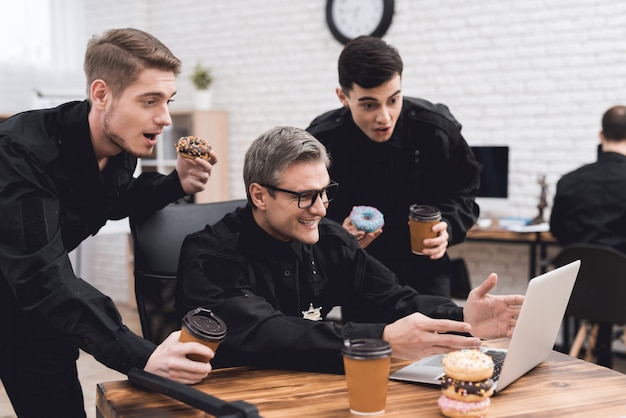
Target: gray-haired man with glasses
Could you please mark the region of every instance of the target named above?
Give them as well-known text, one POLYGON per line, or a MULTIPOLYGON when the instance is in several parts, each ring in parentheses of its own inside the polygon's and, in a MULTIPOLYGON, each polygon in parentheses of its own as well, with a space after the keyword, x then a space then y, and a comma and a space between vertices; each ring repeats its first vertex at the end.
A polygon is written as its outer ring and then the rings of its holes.
POLYGON ((329 204, 338 188, 327 173, 330 163, 325 147, 306 131, 289 127, 277 127, 266 132, 254 141, 245 156, 244 173, 248 205, 227 215, 219 222, 187 237, 182 247, 179 268, 177 307, 181 313, 200 306, 211 309, 227 323, 228 334, 212 361, 213 368, 249 364, 266 367, 333 372, 343 372, 341 353, 344 339, 365 337, 382 338, 390 342, 395 358, 413 359, 454 349, 479 347, 481 338, 510 337, 523 296, 492 296, 487 293, 496 285, 497 277, 494 273, 471 293, 463 309, 444 297, 418 294, 413 288, 400 285, 392 272, 362 249, 355 238, 339 224, 324 218, 329 204), (339 325, 325 318, 333 306, 341 306, 343 323, 339 325))

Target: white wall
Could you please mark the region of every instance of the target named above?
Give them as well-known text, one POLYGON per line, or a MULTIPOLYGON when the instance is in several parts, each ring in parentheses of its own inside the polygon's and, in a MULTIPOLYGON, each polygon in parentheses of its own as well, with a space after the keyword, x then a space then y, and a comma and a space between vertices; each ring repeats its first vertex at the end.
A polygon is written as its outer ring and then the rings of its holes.
MULTIPOLYGON (((470 144, 507 144, 511 146, 511 198, 510 215, 531 217, 535 214, 539 189, 536 176, 544 172, 550 185, 550 202, 556 181, 562 173, 594 158, 601 113, 612 105, 626 100, 626 3, 606 0, 541 1, 513 0, 505 1, 448 1, 435 3, 422 1, 396 0, 396 11, 392 25, 385 39, 399 49, 405 61, 404 92, 447 104, 464 126, 464 133, 470 144)), ((185 72, 189 72, 198 58, 214 67, 216 76, 214 105, 229 112, 231 120, 233 196, 242 196, 241 165, 244 151, 252 140, 265 129, 278 124, 290 124, 306 127, 314 116, 339 104, 333 93, 336 82, 336 61, 342 46, 331 37, 326 26, 323 1, 262 1, 201 2, 191 1, 152 1, 151 29, 167 42, 186 64, 185 72)), ((188 106, 190 91, 188 79, 182 76, 180 106, 188 106)))
MULTIPOLYGON (((550 205, 556 181, 563 173, 594 159, 601 114, 612 105, 626 102, 626 3, 609 0, 490 0, 429 2, 421 0, 396 0, 396 14, 385 39, 398 48, 405 62, 404 93, 447 104, 464 126, 463 133, 470 144, 506 144, 511 147, 510 204, 506 215, 534 217, 539 191, 537 176, 545 173, 550 187, 548 191, 550 205)), ((191 109, 192 90, 188 75, 198 60, 213 67, 216 78, 213 96, 214 107, 229 112, 232 196, 244 197, 241 170, 244 152, 255 137, 272 126, 284 124, 306 127, 315 115, 339 105, 333 91, 336 85, 336 61, 342 46, 332 38, 325 21, 325 0, 258 0, 204 1, 193 0, 85 1, 84 40, 110 27, 133 26, 150 31, 164 41, 185 64, 173 110, 191 109)), ((0 67, 0 113, 19 111, 24 106, 23 91, 17 71, 0 67)), ((72 84, 81 88, 83 80, 73 76, 72 84)))
MULTIPOLYGON (((509 215, 534 217, 539 187, 536 182, 538 174, 546 173, 550 187, 550 202, 556 180, 565 172, 594 158, 601 113, 612 105, 626 101, 626 3, 607 0, 556 0, 548 1, 510 0, 506 2, 449 0, 436 4, 424 1, 396 0, 396 14, 385 39, 399 49, 405 61, 404 93, 447 104, 464 126, 465 138, 472 144, 507 144, 511 146, 511 203, 509 215)), ((179 96, 171 108, 183 110, 191 107, 192 88, 187 76, 198 60, 213 67, 216 78, 214 86, 214 107, 228 111, 230 118, 232 195, 243 196, 241 173, 243 154, 252 140, 263 131, 279 123, 306 127, 314 116, 339 104, 333 93, 336 85, 336 60, 342 46, 332 38, 325 22, 325 1, 259 0, 207 1, 186 0, 98 1, 84 0, 84 42, 76 42, 82 49, 90 36, 110 27, 134 26, 151 31, 166 43, 184 63, 183 75, 179 79, 179 96)), ((20 86, 27 80, 10 80, 20 71, 0 67, 1 113, 16 112, 26 106, 20 86)), ((70 84, 82 90, 83 78, 73 75, 70 84)), ((49 84, 68 85, 67 76, 49 80, 49 84)), ((33 75, 26 71, 25 77, 32 79, 33 75)))

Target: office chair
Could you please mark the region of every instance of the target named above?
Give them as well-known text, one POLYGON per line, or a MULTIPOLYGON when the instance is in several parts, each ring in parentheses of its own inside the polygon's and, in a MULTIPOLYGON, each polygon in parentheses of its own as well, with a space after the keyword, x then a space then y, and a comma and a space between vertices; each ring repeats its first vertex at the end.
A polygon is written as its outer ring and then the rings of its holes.
POLYGON ((181 245, 187 234, 201 230, 208 224, 213 224, 220 220, 225 214, 246 205, 247 201, 243 199, 221 202, 198 204, 171 204, 146 216, 129 218, 134 251, 135 294, 143 337, 159 345, 171 332, 180 328, 180 321, 174 307, 176 275, 181 245))
MULTIPOLYGON (((565 315, 580 322, 579 329, 569 352, 569 356, 578 357, 580 350, 587 340, 585 360, 592 361, 599 327, 599 323, 622 325, 626 324, 626 255, 608 246, 589 244, 574 244, 564 247, 551 262, 556 268, 578 259, 581 259, 581 267, 565 315)), ((568 330, 567 318, 563 330, 568 330)), ((564 332, 565 338, 569 338, 568 332, 564 332)), ((569 340, 564 342, 569 345, 569 340)))

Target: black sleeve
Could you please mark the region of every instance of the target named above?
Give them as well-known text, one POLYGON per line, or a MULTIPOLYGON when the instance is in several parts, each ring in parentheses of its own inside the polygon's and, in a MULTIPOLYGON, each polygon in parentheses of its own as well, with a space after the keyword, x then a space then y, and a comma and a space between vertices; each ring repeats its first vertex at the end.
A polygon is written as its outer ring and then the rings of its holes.
POLYGON ((0 186, 0 250, 0 277, 8 283, 20 309, 39 311, 50 324, 64 333, 79 347, 107 366, 124 373, 133 367, 143 367, 156 346, 131 332, 123 323, 119 314, 111 299, 75 275, 62 238, 60 222, 61 203, 58 199, 53 184, 33 157, 8 141, 0 143, 0 182, 5 186, 0 186))
MULTIPOLYGON (((217 251, 218 247, 227 245, 209 234, 209 227, 206 231, 186 237, 182 247, 178 273, 179 287, 177 298, 177 310, 182 313, 199 306, 211 309, 227 324, 227 337, 221 345, 212 364, 216 367, 251 364, 290 369, 332 372, 342 372, 341 350, 343 338, 343 330, 330 321, 313 321, 284 315, 263 297, 259 295, 251 284, 258 278, 249 276, 251 271, 245 262, 236 257, 226 256, 217 251)), ((381 326, 377 337, 382 336, 381 326)))
POLYGON ((442 192, 438 206, 442 212, 442 217, 449 225, 448 231, 450 236, 449 240, 450 246, 464 241, 468 230, 476 223, 479 215, 479 208, 476 202, 476 196, 480 183, 481 166, 475 158, 469 146, 459 132, 458 140, 451 139, 450 159, 446 163, 446 169, 439 183, 442 192))
POLYGON ((131 180, 126 187, 121 190, 114 212, 110 219, 122 219, 132 215, 135 216, 142 216, 155 210, 161 209, 168 204, 185 196, 186 195, 180 182, 177 171, 175 170, 168 175, 164 175, 155 172, 143 173, 136 178, 131 180))
POLYGON ((570 243, 570 239, 565 221, 567 216, 565 216, 568 206, 568 202, 565 191, 566 188, 565 183, 562 178, 557 184, 555 196, 553 201, 553 205, 550 217, 550 231, 560 244, 566 244, 570 243))

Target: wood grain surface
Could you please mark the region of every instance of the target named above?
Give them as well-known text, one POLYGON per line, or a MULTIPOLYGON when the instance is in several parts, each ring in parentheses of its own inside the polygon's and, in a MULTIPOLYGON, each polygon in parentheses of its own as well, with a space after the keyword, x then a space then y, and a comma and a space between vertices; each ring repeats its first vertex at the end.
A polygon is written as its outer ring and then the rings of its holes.
MULTIPOLYGON (((488 417, 621 417, 626 415, 626 375, 554 351, 546 361, 503 391, 493 397, 488 417)), ((228 401, 242 400, 257 406, 262 417, 288 418, 309 416, 324 417, 350 417, 344 376, 290 371, 258 370, 247 368, 214 370, 205 380, 193 387, 228 401)), ((209 415, 163 395, 142 390, 125 381, 117 381, 97 384, 97 413, 99 417, 115 418, 130 417, 205 417, 209 415)), ((442 417, 436 404, 441 391, 435 387, 390 380, 385 417, 442 417)), ((395 370, 409 363, 394 361, 391 370, 395 370)), ((506 346, 506 341, 499 340, 488 344, 495 346, 506 346)))

